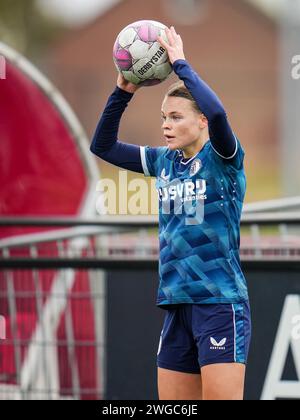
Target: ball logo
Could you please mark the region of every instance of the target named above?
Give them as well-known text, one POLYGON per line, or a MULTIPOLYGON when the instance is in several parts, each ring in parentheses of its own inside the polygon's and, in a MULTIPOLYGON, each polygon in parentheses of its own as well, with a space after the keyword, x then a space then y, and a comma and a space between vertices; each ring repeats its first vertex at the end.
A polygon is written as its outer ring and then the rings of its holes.
POLYGON ((192 164, 190 170, 190 174, 188 175, 193 176, 198 173, 202 166, 202 163, 200 159, 196 159, 192 164))
POLYGON ((165 49, 162 47, 160 47, 158 51, 151 58, 139 71, 138 69, 138 72, 142 77, 148 70, 152 69, 152 68, 164 54, 165 53, 165 49))

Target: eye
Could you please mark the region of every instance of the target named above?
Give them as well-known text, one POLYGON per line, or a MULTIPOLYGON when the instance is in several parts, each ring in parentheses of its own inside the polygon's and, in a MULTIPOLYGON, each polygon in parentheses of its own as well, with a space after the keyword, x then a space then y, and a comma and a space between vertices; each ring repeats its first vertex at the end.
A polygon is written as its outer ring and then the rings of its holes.
MULTIPOLYGON (((174 120, 179 120, 183 118, 180 116, 171 116, 170 118, 174 120)), ((166 120, 166 117, 162 115, 161 114, 161 118, 162 120, 166 120)))

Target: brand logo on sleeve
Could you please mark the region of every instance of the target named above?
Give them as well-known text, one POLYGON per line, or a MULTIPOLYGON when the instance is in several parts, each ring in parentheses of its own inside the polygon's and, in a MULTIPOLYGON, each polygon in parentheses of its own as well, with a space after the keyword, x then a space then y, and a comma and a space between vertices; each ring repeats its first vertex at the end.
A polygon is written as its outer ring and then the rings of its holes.
POLYGON ((170 179, 170 174, 166 175, 166 171, 165 168, 164 168, 161 173, 160 177, 165 181, 169 181, 170 179))

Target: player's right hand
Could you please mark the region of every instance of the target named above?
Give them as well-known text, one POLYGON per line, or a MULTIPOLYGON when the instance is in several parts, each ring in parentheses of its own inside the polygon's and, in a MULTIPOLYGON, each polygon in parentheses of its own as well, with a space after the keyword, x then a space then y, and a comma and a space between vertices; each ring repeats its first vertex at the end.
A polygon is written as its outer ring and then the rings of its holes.
POLYGON ((122 74, 122 73, 119 72, 118 78, 117 81, 117 86, 121 89, 130 93, 134 93, 142 86, 140 85, 136 85, 126 80, 122 74))

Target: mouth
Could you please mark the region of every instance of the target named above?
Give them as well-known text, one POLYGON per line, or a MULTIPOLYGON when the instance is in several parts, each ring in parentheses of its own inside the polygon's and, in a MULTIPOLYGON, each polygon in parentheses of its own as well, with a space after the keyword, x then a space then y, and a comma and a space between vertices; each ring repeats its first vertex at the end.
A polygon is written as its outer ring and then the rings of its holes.
POLYGON ((171 142, 176 139, 175 138, 174 136, 165 135, 164 137, 167 142, 171 142))

